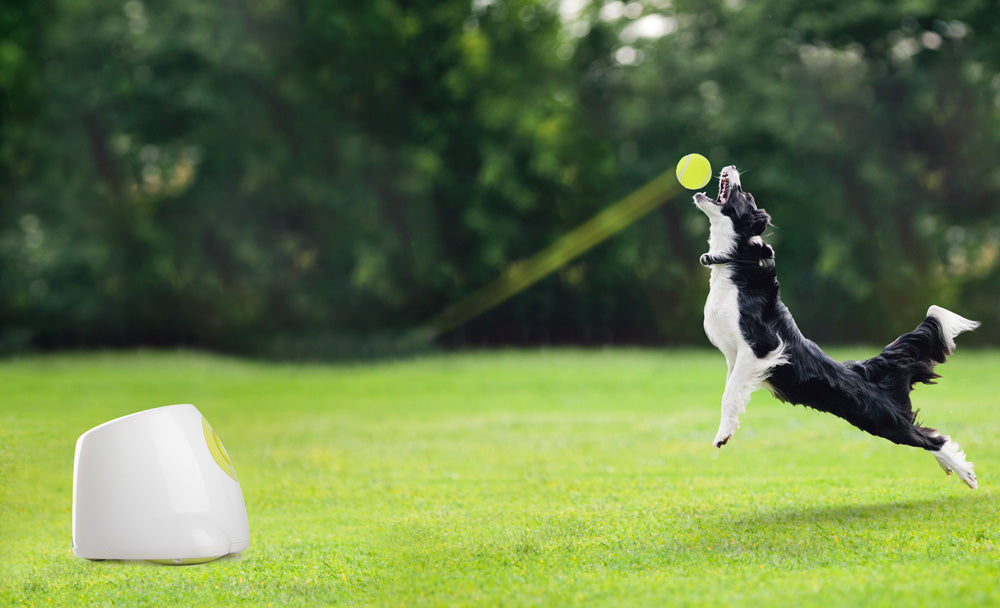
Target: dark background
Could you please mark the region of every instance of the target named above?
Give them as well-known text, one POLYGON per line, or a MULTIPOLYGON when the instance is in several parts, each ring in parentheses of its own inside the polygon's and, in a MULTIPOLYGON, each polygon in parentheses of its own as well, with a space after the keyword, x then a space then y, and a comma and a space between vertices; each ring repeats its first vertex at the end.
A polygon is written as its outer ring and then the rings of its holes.
MULTIPOLYGON (((600 2, 507 0, 211 1, 7 0, 0 9, 0 352, 138 346, 181 346, 273 357, 334 357, 393 354, 427 346, 408 332, 497 277, 511 263, 531 255, 694 151, 744 170, 744 185, 771 214, 783 296, 806 334, 820 341, 885 343, 916 324, 932 302, 985 322, 971 343, 1000 340, 1000 207, 996 204, 1000 183, 1000 9, 985 1, 768 0, 600 2)), ((705 248, 707 223, 684 193, 510 300, 433 342, 442 347, 529 344, 705 344, 700 321, 708 274, 696 261, 705 248)))

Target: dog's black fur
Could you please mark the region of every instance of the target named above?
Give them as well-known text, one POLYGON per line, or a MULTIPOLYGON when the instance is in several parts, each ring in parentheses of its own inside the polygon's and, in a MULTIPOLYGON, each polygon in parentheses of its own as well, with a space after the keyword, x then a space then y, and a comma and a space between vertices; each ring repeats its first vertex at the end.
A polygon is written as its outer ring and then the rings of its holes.
MULTIPOLYGON (((731 281, 737 292, 739 334, 745 344, 734 348, 748 349, 757 362, 780 350, 781 356, 776 365, 762 370, 757 379, 782 401, 803 405, 841 417, 862 430, 897 443, 937 452, 950 440, 933 429, 916 423, 909 394, 916 383, 934 383, 936 364, 943 363, 954 347, 953 336, 979 325, 933 306, 927 316, 914 330, 897 338, 877 356, 864 361, 840 363, 834 360, 801 332, 781 299, 773 249, 763 241, 762 235, 770 223, 770 215, 757 207, 753 196, 743 191, 735 168, 729 167, 721 174, 719 199, 712 201, 702 195, 696 195, 696 204, 711 218, 717 209, 732 222, 732 233, 726 233, 727 247, 701 256, 701 263, 721 273, 720 282, 731 281), (936 314, 950 324, 959 323, 959 329, 944 326, 936 314)), ((975 478, 963 453, 971 480, 962 475, 967 484, 975 488, 975 478)), ((949 473, 954 464, 937 455, 942 467, 949 473)), ((720 429, 719 447, 730 438, 720 429)), ((723 218, 713 221, 713 230, 717 229, 716 222, 728 229, 723 218)), ((733 365, 730 361, 730 381, 734 381, 733 365)), ((710 322, 706 307, 706 332, 710 322)), ((715 344, 725 353, 725 344, 715 344)), ((724 421, 727 406, 724 399, 724 421)))

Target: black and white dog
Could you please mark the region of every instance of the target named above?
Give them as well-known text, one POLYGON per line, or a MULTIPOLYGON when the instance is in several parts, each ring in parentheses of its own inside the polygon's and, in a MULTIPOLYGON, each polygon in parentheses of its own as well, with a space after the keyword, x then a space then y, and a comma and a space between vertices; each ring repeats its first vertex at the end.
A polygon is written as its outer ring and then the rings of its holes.
POLYGON ((769 214, 757 207, 752 195, 742 190, 739 173, 732 165, 720 172, 718 197, 715 201, 700 193, 694 196, 695 205, 710 219, 709 252, 701 256, 701 264, 711 268, 709 293, 704 310, 704 328, 709 339, 725 356, 727 368, 720 426, 713 445, 723 447, 736 431, 753 392, 764 386, 782 401, 805 405, 841 417, 862 430, 900 444, 920 447, 931 452, 948 475, 953 471, 971 488, 978 487, 973 467, 954 440, 916 422, 909 395, 916 382, 933 383, 935 363, 943 363, 955 348, 955 337, 980 325, 940 307, 931 305, 924 320, 912 331, 897 338, 877 356, 865 361, 840 363, 831 358, 814 343, 803 336, 781 298, 772 249, 761 237, 770 222, 769 214))

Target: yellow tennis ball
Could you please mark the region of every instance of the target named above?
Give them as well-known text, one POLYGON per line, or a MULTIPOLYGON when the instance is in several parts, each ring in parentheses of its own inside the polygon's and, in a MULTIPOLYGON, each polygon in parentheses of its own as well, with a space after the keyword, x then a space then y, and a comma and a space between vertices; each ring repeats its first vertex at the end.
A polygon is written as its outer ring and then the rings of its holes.
POLYGON ((680 159, 677 165, 676 174, 678 180, 686 189, 695 190, 704 187, 711 180, 712 171, 710 163, 706 157, 696 154, 689 154, 680 159))

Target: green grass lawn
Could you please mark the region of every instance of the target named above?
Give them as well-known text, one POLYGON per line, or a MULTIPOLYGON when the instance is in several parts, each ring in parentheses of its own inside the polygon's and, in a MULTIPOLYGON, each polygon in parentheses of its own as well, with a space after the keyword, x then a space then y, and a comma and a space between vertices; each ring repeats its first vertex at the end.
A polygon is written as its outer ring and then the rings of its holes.
MULTIPOLYGON (((546 351, 457 354, 367 365, 274 365, 189 353, 80 354, 0 361, 0 604, 29 605, 215 606, 428 605, 847 606, 1000 605, 1000 535, 996 489, 1000 475, 1000 352, 959 348, 936 387, 918 387, 913 396, 923 422, 953 435, 977 466, 979 491, 943 474, 931 455, 871 437, 831 416, 780 403, 758 391, 737 436, 722 450, 712 448, 725 369, 721 354, 707 351, 546 351), (172 403, 195 403, 223 439, 239 474, 250 520, 251 545, 243 554, 203 565, 175 567, 136 562, 91 562, 72 556, 71 509, 74 444, 81 432, 117 416, 172 403)), ((871 356, 874 350, 836 352, 842 358, 871 356)))

